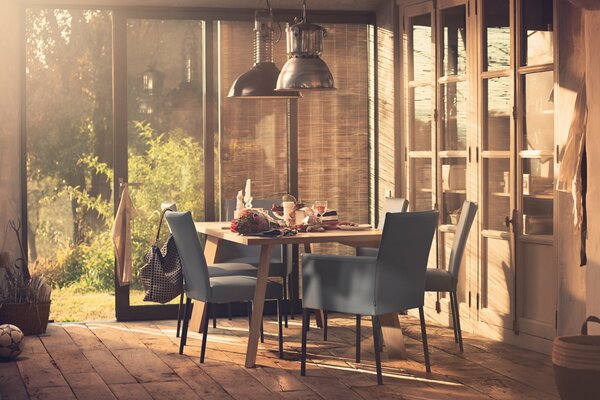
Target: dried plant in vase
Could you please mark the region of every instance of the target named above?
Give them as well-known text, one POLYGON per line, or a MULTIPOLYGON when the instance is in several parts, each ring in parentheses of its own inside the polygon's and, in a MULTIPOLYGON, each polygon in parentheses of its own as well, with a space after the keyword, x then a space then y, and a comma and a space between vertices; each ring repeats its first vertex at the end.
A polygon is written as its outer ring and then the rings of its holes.
POLYGON ((44 333, 47 326, 50 306, 51 292, 51 287, 42 275, 35 274, 31 276, 20 240, 20 222, 17 226, 12 220, 10 225, 17 236, 22 256, 12 261, 8 253, 4 252, 4 246, 8 229, 5 230, 5 235, 0 253, 0 324, 10 324, 15 325, 21 329, 25 335, 44 333))

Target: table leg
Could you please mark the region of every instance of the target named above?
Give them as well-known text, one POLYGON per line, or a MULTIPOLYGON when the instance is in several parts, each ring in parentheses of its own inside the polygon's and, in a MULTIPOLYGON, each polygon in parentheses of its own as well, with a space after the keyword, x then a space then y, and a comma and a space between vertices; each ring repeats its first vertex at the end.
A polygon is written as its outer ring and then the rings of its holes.
POLYGON ((263 314, 264 303, 271 255, 273 245, 262 245, 261 249, 256 286, 255 290, 248 342, 245 365, 248 368, 254 367, 255 364, 263 314))
MULTIPOLYGON (((205 314, 205 305, 203 302, 194 300, 193 303, 192 314, 189 323, 189 329, 195 332, 202 332, 204 325, 204 318, 209 318, 205 314)), ((208 236, 204 248, 204 255, 208 265, 213 264, 218 260, 218 253, 221 241, 220 239, 212 236, 208 236)))
MULTIPOLYGON (((324 327, 324 314, 323 310, 314 309, 313 311, 315 315, 315 319, 317 327, 322 328, 324 327)), ((312 253, 310 243, 305 243, 304 246, 304 251, 307 255, 312 253)))
POLYGON ((406 359, 407 357, 403 334, 401 330, 399 318, 397 313, 391 313, 380 316, 380 319, 384 341, 385 349, 390 359, 406 359))

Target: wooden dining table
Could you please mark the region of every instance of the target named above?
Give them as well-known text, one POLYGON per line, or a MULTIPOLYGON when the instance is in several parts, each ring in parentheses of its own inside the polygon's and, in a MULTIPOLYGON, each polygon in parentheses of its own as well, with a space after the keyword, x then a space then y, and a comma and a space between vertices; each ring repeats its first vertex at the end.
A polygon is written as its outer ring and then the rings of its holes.
MULTIPOLYGON (((225 241, 229 241, 248 246, 261 246, 260 254, 249 334, 245 364, 246 367, 250 368, 255 366, 258 344, 260 333, 271 254, 274 247, 280 245, 303 245, 305 252, 310 252, 312 244, 323 243, 340 243, 354 247, 368 246, 373 247, 378 247, 382 231, 375 229, 370 229, 358 231, 328 230, 324 232, 301 232, 294 236, 268 237, 241 235, 230 231, 230 223, 220 222, 195 222, 197 232, 207 235, 204 250, 207 264, 212 264, 219 261, 222 248, 221 244, 225 241)), ((393 313, 380 316, 384 342, 384 349, 387 353, 389 358, 406 359, 404 340, 400 327, 398 314, 393 313)), ((205 308, 202 302, 195 301, 190 322, 189 328, 200 333, 203 318, 209 318, 204 312, 205 308)))

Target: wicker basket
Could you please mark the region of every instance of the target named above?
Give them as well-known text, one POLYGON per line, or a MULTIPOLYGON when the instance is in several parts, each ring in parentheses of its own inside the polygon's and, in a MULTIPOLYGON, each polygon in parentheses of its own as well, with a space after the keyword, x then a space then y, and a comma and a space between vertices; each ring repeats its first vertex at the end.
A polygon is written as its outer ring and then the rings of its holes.
POLYGON ((0 324, 12 324, 20 328, 25 335, 33 335, 45 333, 47 328, 50 308, 50 302, 45 302, 43 303, 26 303, 22 304, 16 303, 7 303, 0 305, 0 324))
POLYGON ((600 398, 600 336, 587 335, 587 322, 600 322, 598 318, 592 316, 587 319, 582 328, 582 335, 558 337, 554 339, 552 358, 555 380, 560 396, 562 400, 591 400, 600 398))

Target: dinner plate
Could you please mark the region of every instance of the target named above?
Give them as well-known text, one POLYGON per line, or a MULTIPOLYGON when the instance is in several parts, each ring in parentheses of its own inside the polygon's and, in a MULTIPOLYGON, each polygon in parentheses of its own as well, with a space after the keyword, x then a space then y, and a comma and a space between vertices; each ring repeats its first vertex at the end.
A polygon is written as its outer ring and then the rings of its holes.
POLYGON ((340 230, 349 231, 356 231, 367 230, 372 228, 370 224, 358 224, 357 226, 345 225, 338 225, 338 227, 340 230))

